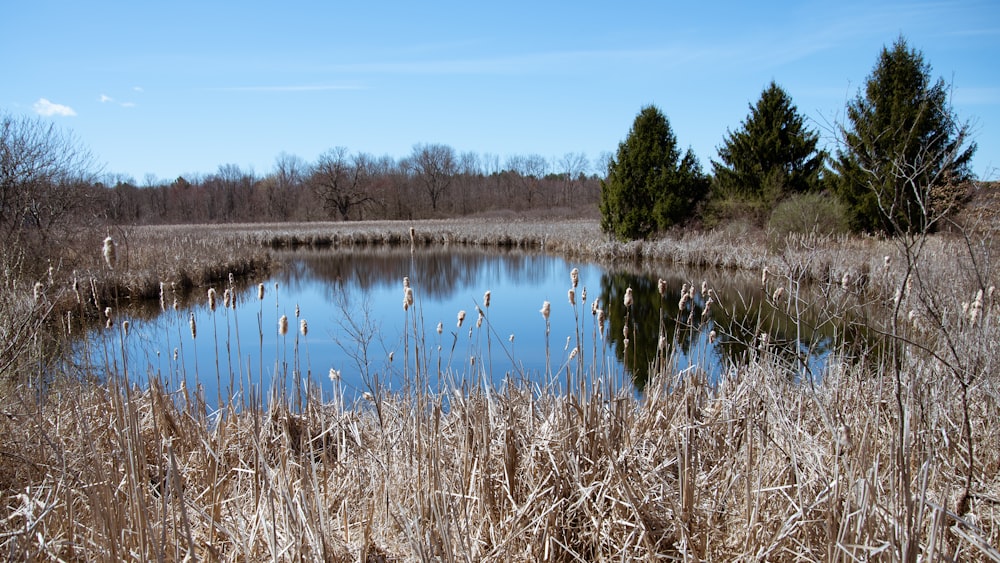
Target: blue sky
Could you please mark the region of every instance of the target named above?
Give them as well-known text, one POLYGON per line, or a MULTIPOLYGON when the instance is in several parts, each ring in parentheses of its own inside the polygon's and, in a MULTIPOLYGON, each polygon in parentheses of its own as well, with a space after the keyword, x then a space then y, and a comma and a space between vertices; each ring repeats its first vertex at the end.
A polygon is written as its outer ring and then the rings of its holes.
POLYGON ((973 171, 983 179, 1000 180, 1000 2, 985 0, 926 2, 847 1, 843 2, 520 2, 185 2, 57 2, 35 0, 8 3, 2 10, 0 109, 16 115, 40 115, 72 131, 108 173, 127 174, 142 184, 148 173, 162 179, 210 173, 227 163, 269 174, 280 152, 296 155, 309 162, 335 146, 401 159, 418 143, 441 143, 483 155, 539 154, 554 162, 567 153, 584 153, 592 160, 617 148, 642 105, 655 104, 668 118, 681 145, 693 149, 708 171, 728 130, 736 130, 771 79, 783 87, 825 141, 873 67, 881 48, 903 34, 911 47, 921 49, 934 74, 952 84, 954 108, 960 118, 973 122, 978 147, 973 171))

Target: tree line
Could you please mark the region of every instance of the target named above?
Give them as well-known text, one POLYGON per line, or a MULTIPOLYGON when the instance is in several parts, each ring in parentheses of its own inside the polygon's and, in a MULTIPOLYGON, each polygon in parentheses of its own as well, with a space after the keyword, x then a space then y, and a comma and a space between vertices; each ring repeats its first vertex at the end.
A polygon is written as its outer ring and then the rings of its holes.
POLYGON ((413 219, 534 211, 544 215, 568 213, 595 206, 599 191, 598 176, 592 172, 589 159, 583 153, 569 153, 553 161, 539 155, 513 155, 502 160, 498 155, 459 152, 446 144, 417 144, 406 158, 399 159, 352 151, 341 145, 327 150, 312 163, 284 152, 277 157, 272 172, 261 176, 232 164, 221 165, 215 173, 178 178, 164 183, 148 177, 143 187, 126 177, 112 177, 97 185, 107 192, 107 221, 118 224, 141 224, 205 222, 254 222, 283 221, 413 219))

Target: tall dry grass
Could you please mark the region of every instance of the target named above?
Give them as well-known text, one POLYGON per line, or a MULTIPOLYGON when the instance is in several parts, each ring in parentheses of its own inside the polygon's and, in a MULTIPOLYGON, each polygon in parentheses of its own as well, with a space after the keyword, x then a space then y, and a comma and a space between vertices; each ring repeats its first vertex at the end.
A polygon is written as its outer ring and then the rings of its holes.
MULTIPOLYGON (((596 234, 593 222, 558 225, 417 225, 412 244, 518 244, 581 257, 706 264, 768 271, 768 293, 794 314, 800 299, 826 309, 829 322, 864 322, 890 353, 844 348, 811 385, 790 377, 788 359, 755 334, 747 357, 712 387, 697 366, 681 366, 666 357, 639 397, 620 373, 584 372, 567 363, 552 371, 579 384, 537 386, 513 379, 501 389, 462 385, 460 375, 482 373, 501 342, 475 347, 472 366, 444 373, 426 353, 431 336, 416 331, 419 297, 399 313, 409 330, 403 359, 412 384, 390 394, 377 386, 354 404, 311 390, 301 405, 286 399, 209 408, 194 388, 169 391, 154 377, 147 389, 131 386, 121 366, 109 372, 107 385, 55 379, 43 395, 28 381, 6 381, 0 415, 0 545, 8 558, 22 560, 512 560, 592 561, 642 559, 808 561, 1000 560, 1000 435, 990 427, 1000 414, 996 372, 998 316, 989 246, 947 236, 929 240, 917 264, 905 264, 891 240, 799 237, 776 241, 717 232, 629 245, 612 244, 596 234), (432 374, 456 384, 432 390, 425 383, 432 374), (821 291, 804 291, 807 280, 821 291)), ((398 233, 403 244, 411 243, 409 225, 359 226, 329 235, 239 227, 198 235, 252 245, 316 236, 361 246, 398 233)), ((535 304, 525 304, 525 323, 545 323, 535 304)), ((243 335, 245 347, 277 331, 268 326, 258 335, 243 335)), ((579 332, 586 335, 593 320, 581 315, 579 332)), ((153 230, 131 238, 164 235, 153 230)))

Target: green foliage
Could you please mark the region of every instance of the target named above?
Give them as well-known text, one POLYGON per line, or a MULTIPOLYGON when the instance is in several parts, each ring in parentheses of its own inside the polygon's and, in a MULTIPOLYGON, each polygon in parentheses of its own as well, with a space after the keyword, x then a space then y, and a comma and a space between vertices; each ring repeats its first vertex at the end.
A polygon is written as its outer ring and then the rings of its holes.
POLYGON ((768 222, 768 229, 776 235, 782 237, 790 233, 840 234, 847 231, 847 224, 843 204, 831 194, 825 193, 812 192, 792 195, 777 205, 772 213, 768 222))
POLYGON ((970 129, 964 124, 959 124, 949 105, 944 80, 931 81, 931 70, 920 52, 909 48, 901 36, 890 48, 883 48, 873 72, 867 79, 864 90, 847 107, 848 126, 840 128, 843 145, 835 166, 840 175, 836 191, 845 204, 851 228, 855 231, 897 233, 929 230, 946 209, 935 207, 931 193, 947 182, 961 182, 970 178, 969 162, 975 150, 975 144, 966 145, 970 129))
POLYGON ((723 162, 712 161, 715 183, 714 187, 717 192, 763 202, 769 209, 787 194, 808 192, 818 188, 825 155, 822 151, 817 151, 818 134, 805 127, 805 120, 784 90, 773 81, 762 93, 756 106, 751 106, 749 115, 738 131, 730 133, 718 153, 723 162))
POLYGON ((677 141, 665 116, 655 106, 646 106, 638 114, 626 139, 619 144, 616 156, 609 161, 606 181, 601 181, 601 229, 623 240, 645 238, 658 229, 667 229, 691 217, 696 205, 707 193, 709 182, 702 172, 696 158, 690 149, 682 156, 677 146, 677 141))

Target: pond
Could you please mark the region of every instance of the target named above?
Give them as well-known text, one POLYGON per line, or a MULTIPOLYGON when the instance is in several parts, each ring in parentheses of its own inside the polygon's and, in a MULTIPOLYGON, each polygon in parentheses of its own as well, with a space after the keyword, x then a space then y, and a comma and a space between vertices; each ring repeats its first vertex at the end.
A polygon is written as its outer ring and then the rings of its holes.
POLYGON ((542 385, 569 385, 567 376, 628 382, 641 392, 652 364, 675 372, 696 367, 705 371, 712 381, 755 351, 762 330, 771 345, 787 358, 792 377, 820 377, 825 359, 836 344, 832 329, 806 328, 819 323, 798 321, 766 304, 759 275, 691 271, 668 267, 646 272, 567 261, 559 257, 521 251, 489 252, 459 248, 412 251, 407 248, 367 247, 363 249, 291 251, 277 255, 284 266, 261 283, 216 287, 214 309, 205 293, 182 295, 165 286, 162 302, 119 312, 110 328, 92 331, 79 345, 77 356, 137 382, 156 376, 169 390, 202 388, 207 403, 257 401, 271 389, 293 394, 305 384, 317 386, 326 398, 338 394, 348 398, 415 385, 434 389, 444 385, 501 385, 510 378, 542 385), (574 268, 578 275, 572 303, 569 296, 574 268), (409 286, 413 304, 405 304, 404 277, 409 286), (545 302, 550 303, 548 316, 541 313, 545 302), (624 305, 631 287, 631 306, 624 305), (223 298, 228 288, 234 300, 223 298))

